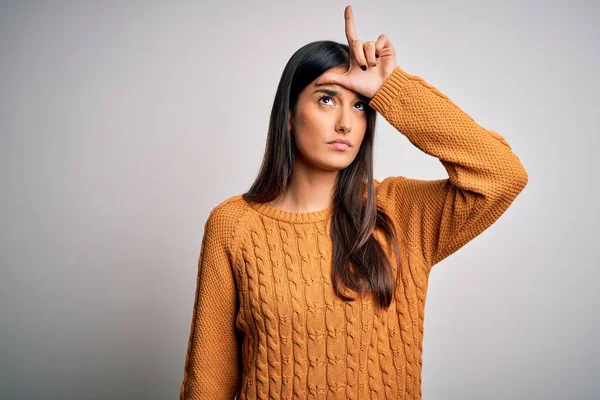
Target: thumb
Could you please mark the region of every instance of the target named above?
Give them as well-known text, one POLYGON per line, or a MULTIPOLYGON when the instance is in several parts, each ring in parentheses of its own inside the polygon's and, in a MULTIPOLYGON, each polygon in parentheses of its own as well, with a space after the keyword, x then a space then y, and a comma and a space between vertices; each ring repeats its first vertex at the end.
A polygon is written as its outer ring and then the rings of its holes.
POLYGON ((315 85, 333 84, 337 84, 349 89, 350 89, 350 81, 348 77, 347 72, 343 74, 338 73, 334 72, 326 72, 319 77, 315 81, 315 85))

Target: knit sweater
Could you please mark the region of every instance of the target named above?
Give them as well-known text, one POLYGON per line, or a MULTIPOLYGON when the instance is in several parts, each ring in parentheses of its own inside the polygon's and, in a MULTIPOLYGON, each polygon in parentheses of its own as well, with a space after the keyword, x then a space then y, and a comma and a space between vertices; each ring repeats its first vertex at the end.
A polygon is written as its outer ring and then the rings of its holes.
POLYGON ((496 132, 483 128, 442 93, 424 80, 397 67, 368 103, 421 151, 439 159, 448 174, 447 179, 425 180, 396 176, 374 181, 377 202, 391 218, 398 233, 400 245, 400 267, 398 271, 394 254, 387 248, 397 285, 391 305, 388 309, 378 309, 370 295, 346 303, 335 295, 331 279, 332 243, 329 235, 333 206, 315 212, 293 213, 262 203, 251 202, 238 195, 226 199, 212 209, 206 221, 200 252, 195 302, 180 398, 185 399, 284 399, 420 399, 424 310, 429 275, 432 267, 453 253, 486 229, 502 215, 527 184, 528 174, 506 140, 496 132))

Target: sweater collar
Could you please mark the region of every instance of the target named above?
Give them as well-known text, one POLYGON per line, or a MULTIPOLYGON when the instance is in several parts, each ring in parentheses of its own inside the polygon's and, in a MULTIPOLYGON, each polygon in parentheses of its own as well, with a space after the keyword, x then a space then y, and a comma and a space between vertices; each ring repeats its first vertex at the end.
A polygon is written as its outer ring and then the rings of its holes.
POLYGON ((317 211, 297 213, 288 211, 274 207, 265 203, 260 203, 246 200, 252 208, 261 214, 271 218, 285 222, 294 223, 310 223, 322 221, 329 219, 333 211, 333 202, 327 208, 317 211))

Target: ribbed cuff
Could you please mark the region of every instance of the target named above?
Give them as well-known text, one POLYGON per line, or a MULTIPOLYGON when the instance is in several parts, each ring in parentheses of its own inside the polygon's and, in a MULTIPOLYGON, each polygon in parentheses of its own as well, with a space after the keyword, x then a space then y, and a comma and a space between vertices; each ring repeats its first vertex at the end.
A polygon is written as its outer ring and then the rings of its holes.
POLYGON ((412 76, 398 66, 397 66, 381 87, 375 94, 369 103, 369 105, 377 111, 381 113, 385 112, 385 111, 389 105, 397 95, 402 86, 406 84, 410 80, 412 76))

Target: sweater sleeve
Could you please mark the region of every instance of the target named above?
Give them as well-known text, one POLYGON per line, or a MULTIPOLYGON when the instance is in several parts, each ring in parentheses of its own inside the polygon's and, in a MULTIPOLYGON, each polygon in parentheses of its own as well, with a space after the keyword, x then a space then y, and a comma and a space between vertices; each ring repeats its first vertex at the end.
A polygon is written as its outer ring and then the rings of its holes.
POLYGON ((231 220, 222 208, 216 207, 211 212, 205 224, 198 264, 198 271, 191 328, 185 362, 184 376, 180 390, 180 400, 203 400, 234 399, 240 378, 240 355, 235 327, 235 322, 237 311, 237 293, 233 271, 233 266, 229 243, 231 239, 231 220))
POLYGON ((448 174, 448 179, 424 180, 393 176, 375 182, 378 201, 382 202, 392 214, 402 232, 401 236, 412 249, 421 255, 429 269, 459 249, 486 229, 503 214, 528 182, 528 174, 504 137, 479 125, 446 96, 419 76, 411 75, 397 67, 371 100, 369 105, 377 111, 393 126, 406 136, 410 142, 424 152, 439 159, 448 174))

